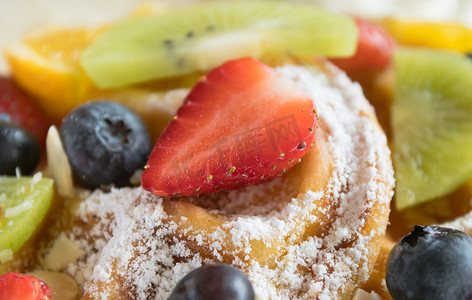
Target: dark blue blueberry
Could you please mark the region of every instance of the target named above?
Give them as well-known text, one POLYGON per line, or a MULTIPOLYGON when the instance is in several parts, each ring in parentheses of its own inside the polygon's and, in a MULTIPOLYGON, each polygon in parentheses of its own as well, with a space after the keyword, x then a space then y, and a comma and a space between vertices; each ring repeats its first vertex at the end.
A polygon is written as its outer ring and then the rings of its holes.
POLYGON ((36 140, 30 133, 23 129, 14 125, 0 121, 0 175, 15 175, 15 169, 18 167, 23 175, 27 175, 32 173, 39 163, 41 152, 39 144, 36 140))
POLYGON ((467 56, 468 57, 472 59, 472 53, 468 53, 466 54, 467 56))
POLYGON ((252 285, 244 273, 232 266, 222 264, 204 265, 203 266, 191 272, 181 279, 170 296, 169 300, 245 300, 251 300, 256 299, 252 285))
POLYGON ((150 139, 147 129, 139 117, 123 105, 107 101, 92 101, 77 108, 64 118, 60 131, 61 138, 71 166, 74 178, 82 186, 93 189, 110 185, 125 186, 130 184, 129 180, 136 170, 143 168, 150 152, 150 139))
POLYGON ((414 230, 397 242, 389 254, 386 269, 386 281, 389 292, 394 300, 410 299, 419 300, 425 299, 430 300, 443 299, 468 300, 472 299, 472 238, 463 232, 453 229, 435 226, 415 226, 414 230))

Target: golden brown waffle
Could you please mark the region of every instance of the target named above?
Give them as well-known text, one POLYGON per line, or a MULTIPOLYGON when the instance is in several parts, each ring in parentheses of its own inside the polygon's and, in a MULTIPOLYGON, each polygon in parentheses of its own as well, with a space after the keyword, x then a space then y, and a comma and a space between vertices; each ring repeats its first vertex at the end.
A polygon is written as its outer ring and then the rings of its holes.
POLYGON ((200 265, 215 262, 222 262, 234 265, 246 273, 254 286, 258 299, 318 298, 322 299, 351 298, 355 292, 369 277, 379 253, 388 219, 389 207, 393 186, 393 172, 386 138, 376 121, 374 113, 357 84, 353 84, 343 73, 321 61, 310 67, 287 65, 276 69, 299 83, 315 101, 318 109, 319 121, 316 131, 316 141, 307 155, 289 172, 273 181, 232 191, 223 191, 207 197, 174 200, 160 198, 137 188, 115 189, 108 193, 97 191, 81 203, 75 214, 76 225, 69 235, 81 245, 86 254, 77 264, 69 268, 69 272, 84 282, 84 299, 119 298, 148 299, 152 297, 166 299, 180 278, 200 265))

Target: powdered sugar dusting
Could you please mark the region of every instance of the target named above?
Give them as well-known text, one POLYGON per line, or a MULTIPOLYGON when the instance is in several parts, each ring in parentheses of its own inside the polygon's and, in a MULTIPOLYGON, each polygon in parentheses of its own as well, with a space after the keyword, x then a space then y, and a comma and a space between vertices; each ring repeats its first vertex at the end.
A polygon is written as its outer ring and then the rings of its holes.
POLYGON ((300 195, 283 178, 263 184, 223 193, 204 199, 188 199, 192 204, 212 209, 209 216, 218 215, 213 222, 222 226, 204 230, 184 216, 178 217, 167 214, 168 200, 157 197, 139 188, 114 189, 108 193, 96 191, 81 203, 77 216, 85 225, 76 227, 72 235, 87 255, 68 270, 75 278, 84 278, 86 295, 97 299, 120 296, 138 299, 166 299, 179 280, 190 271, 206 263, 219 262, 231 263, 245 271, 254 286, 258 299, 331 299, 356 291, 359 282, 366 282, 372 263, 368 256, 378 250, 371 241, 384 233, 387 220, 378 220, 378 226, 363 233, 367 217, 376 209, 386 216, 393 186, 393 173, 385 136, 371 118, 372 109, 363 96, 360 86, 351 82, 345 74, 328 65, 305 67, 287 65, 279 68, 279 72, 295 80, 316 101, 320 124, 328 133, 327 148, 333 159, 332 173, 327 187, 300 195), (271 191, 281 199, 264 199, 263 191, 271 191), (311 233, 299 229, 304 226, 314 229, 311 233), (320 205, 325 198, 331 199, 329 203, 320 205), (322 221, 321 229, 312 225, 322 221), (259 255, 258 260, 249 258, 259 255))

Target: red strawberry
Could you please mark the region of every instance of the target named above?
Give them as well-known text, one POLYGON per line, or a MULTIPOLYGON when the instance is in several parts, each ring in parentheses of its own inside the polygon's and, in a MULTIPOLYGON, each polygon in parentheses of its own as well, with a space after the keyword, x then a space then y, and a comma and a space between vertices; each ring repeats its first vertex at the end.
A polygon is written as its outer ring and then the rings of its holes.
POLYGON ((357 49, 354 55, 348 58, 336 59, 331 59, 332 62, 342 69, 349 73, 359 71, 380 70, 385 68, 390 65, 395 43, 394 39, 384 30, 378 26, 361 19, 357 18, 356 21, 359 31, 359 37, 357 49))
POLYGON ((192 196, 209 193, 222 189, 230 189, 258 183, 272 179, 284 173, 295 164, 308 150, 313 140, 316 121, 313 101, 291 80, 279 74, 273 69, 251 58, 243 58, 227 62, 211 71, 197 83, 177 112, 177 115, 167 126, 153 149, 142 177, 142 188, 162 196, 192 196))
POLYGON ((0 121, 5 121, 10 122, 27 130, 36 138, 40 145, 44 146, 48 128, 50 124, 42 113, 29 96, 20 89, 10 78, 0 77, 0 121))
POLYGON ((33 276, 26 275, 15 273, 8 273, 0 276, 0 300, 47 300, 51 299, 52 294, 50 288, 44 282, 37 278, 33 276))

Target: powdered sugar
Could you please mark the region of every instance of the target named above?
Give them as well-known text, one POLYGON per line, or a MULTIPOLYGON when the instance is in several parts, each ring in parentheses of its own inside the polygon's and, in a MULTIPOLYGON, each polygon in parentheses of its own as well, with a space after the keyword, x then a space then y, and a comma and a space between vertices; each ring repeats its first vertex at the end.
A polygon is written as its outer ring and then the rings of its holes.
POLYGON ((192 213, 178 217, 168 212, 177 205, 138 188, 114 189, 108 193, 96 191, 82 202, 76 216, 88 225, 74 229, 74 237, 88 254, 68 271, 86 280, 85 289, 88 296, 99 299, 118 295, 140 299, 166 299, 179 280, 189 272, 203 264, 220 261, 233 264, 244 270, 254 286, 258 299, 276 299, 305 298, 333 299, 356 290, 356 282, 366 282, 372 263, 369 256, 378 249, 371 240, 382 235, 385 230, 393 184, 393 173, 385 136, 371 118, 374 112, 363 96, 359 85, 351 83, 347 76, 330 66, 324 64, 319 67, 286 66, 278 68, 278 72, 295 79, 316 102, 320 127, 328 133, 326 148, 333 160, 329 184, 321 189, 299 194, 285 177, 271 182, 234 191, 223 192, 207 198, 189 199, 190 203, 213 210, 199 212, 198 216, 215 224, 208 229, 192 222, 192 213), (366 219, 377 209, 385 220, 377 220, 378 226, 366 230, 366 219), (319 68, 324 68, 331 75, 327 76, 319 68), (321 223, 321 230, 313 224, 321 223), (274 194, 276 199, 266 198, 274 194), (88 272, 93 266, 93 273, 88 272))

